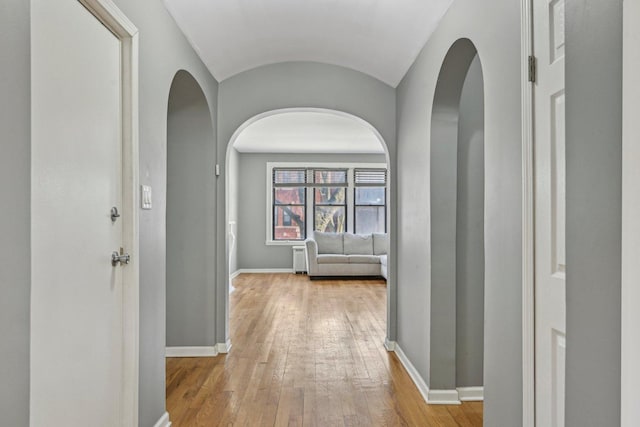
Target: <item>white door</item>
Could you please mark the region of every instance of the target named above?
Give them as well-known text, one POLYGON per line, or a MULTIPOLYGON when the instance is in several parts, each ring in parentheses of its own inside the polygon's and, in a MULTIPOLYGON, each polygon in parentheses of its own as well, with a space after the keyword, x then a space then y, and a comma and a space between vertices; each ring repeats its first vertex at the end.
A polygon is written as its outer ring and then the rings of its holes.
POLYGON ((565 353, 566 345, 565 232, 565 148, 564 9, 564 0, 534 0, 534 51, 537 58, 537 79, 534 88, 535 224, 535 389, 536 425, 540 427, 558 427, 564 425, 565 353))
POLYGON ((112 221, 111 210, 115 206, 124 216, 123 207, 123 166, 121 41, 77 0, 32 0, 32 251, 31 426, 123 426, 124 339, 123 296, 123 265, 111 266, 111 253, 123 247, 123 217, 112 221))

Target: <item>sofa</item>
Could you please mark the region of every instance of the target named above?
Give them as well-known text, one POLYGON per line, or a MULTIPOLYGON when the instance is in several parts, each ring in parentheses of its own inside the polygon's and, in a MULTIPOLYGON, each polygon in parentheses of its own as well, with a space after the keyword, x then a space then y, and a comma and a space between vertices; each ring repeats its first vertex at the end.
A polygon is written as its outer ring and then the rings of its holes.
POLYGON ((384 233, 374 233, 363 235, 348 233, 332 233, 316 232, 305 241, 307 262, 307 271, 310 278, 315 279, 327 277, 344 277, 355 276, 359 277, 370 276, 387 278, 387 262, 388 236, 384 233))

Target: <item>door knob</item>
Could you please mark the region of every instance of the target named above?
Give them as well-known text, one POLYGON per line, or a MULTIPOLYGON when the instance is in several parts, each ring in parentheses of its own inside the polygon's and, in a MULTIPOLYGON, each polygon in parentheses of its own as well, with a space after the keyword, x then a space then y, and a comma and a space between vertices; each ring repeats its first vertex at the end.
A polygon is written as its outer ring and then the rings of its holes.
POLYGON ((120 248, 120 252, 116 251, 113 251, 111 255, 111 260, 112 266, 116 266, 119 264, 129 264, 130 262, 130 256, 128 253, 124 253, 123 248, 120 248))
POLYGON ((112 222, 116 222, 117 218, 121 217, 116 206, 115 208, 115 206, 111 208, 110 216, 112 222))

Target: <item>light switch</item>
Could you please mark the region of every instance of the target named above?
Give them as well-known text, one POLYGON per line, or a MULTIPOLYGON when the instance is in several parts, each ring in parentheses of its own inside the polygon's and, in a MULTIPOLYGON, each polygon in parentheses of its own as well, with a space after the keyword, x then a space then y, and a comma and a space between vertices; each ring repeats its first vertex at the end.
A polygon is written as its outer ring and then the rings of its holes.
POLYGON ((147 185, 141 185, 141 208, 147 210, 153 209, 152 208, 152 190, 151 186, 147 185))

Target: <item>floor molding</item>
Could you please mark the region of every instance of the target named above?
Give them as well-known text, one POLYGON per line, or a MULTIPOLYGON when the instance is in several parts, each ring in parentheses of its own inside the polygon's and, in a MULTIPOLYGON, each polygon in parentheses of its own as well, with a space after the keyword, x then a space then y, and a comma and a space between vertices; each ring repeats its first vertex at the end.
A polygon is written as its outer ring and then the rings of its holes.
POLYGON ((221 354, 225 354, 229 353, 229 352, 232 347, 231 340, 227 338, 227 341, 223 343, 219 343, 216 345, 217 351, 217 352, 221 354))
POLYGON ((169 417, 169 413, 165 412, 157 422, 154 426, 155 427, 171 427, 172 424, 169 417))
POLYGON ((218 355, 218 345, 214 346, 188 347, 184 346, 178 347, 166 347, 165 352, 165 357, 214 357, 218 355))
POLYGON ((483 386, 478 386, 476 387, 461 387, 457 388, 458 396, 460 401, 483 401, 483 386))
POLYGON ((457 405, 461 404, 461 399, 460 401, 458 390, 430 390, 426 383, 415 367, 407 357, 397 342, 390 341, 385 341, 385 347, 389 350, 387 345, 393 345, 393 350, 416 386, 426 403, 430 404, 451 405, 457 405))
POLYGON ((384 346, 387 351, 391 352, 395 351, 396 346, 396 342, 395 341, 391 341, 387 339, 385 339, 384 346))
POLYGON ((433 390, 429 390, 427 403, 431 404, 448 405, 460 405, 461 403, 458 392, 455 388, 451 390, 447 389, 436 390, 432 389, 433 390))
POLYGON ((257 269, 239 269, 232 273, 231 277, 234 278, 241 274, 263 274, 286 273, 292 273, 294 272, 292 268, 259 268, 257 269))
POLYGON ((236 278, 240 273, 241 275, 241 270, 236 270, 236 271, 230 274, 230 280, 232 280, 236 278))
POLYGON ((410 361, 405 354, 399 345, 396 342, 394 346, 394 351, 398 357, 401 363, 411 378, 420 393, 425 401, 425 402, 429 403, 428 398, 429 388, 417 370, 410 361))

